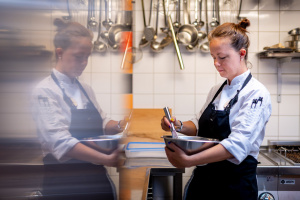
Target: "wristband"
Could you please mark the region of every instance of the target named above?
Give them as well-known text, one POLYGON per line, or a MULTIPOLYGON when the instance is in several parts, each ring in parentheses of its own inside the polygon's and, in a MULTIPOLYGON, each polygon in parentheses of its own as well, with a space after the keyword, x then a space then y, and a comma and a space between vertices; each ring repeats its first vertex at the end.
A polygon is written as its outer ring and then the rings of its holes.
POLYGON ((117 125, 118 129, 122 129, 120 125, 121 121, 122 120, 118 121, 118 124, 117 125))
POLYGON ((182 121, 178 120, 179 121, 181 125, 180 124, 180 128, 176 129, 177 132, 180 132, 182 130, 183 126, 183 125, 182 121))

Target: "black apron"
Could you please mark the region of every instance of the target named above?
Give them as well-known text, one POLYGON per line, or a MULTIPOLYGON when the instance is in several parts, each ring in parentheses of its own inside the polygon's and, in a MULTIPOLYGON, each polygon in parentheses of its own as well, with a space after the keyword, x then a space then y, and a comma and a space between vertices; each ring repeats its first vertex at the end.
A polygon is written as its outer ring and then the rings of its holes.
MULTIPOLYGON (((256 176, 257 160, 251 156, 247 156, 245 160, 238 165, 232 163, 226 160, 196 167, 190 180, 187 184, 186 187, 185 199, 189 200, 192 199, 201 199, 205 200, 209 199, 216 200, 222 199, 239 200, 257 200, 258 190, 256 176)), ((224 110, 216 110, 213 102, 226 84, 226 80, 217 92, 208 106, 203 113, 199 120, 199 125, 198 136, 219 139, 220 141, 228 137, 231 132, 229 121, 230 108, 238 101, 238 94, 245 86, 253 76, 249 74, 242 87, 228 104, 224 110)))
MULTIPOLYGON (((43 160, 45 169, 42 195, 43 193, 43 199, 80 200, 111 200, 116 199, 115 194, 115 189, 113 183, 110 179, 104 166, 102 165, 96 165, 86 162, 73 159, 63 163, 59 163, 50 153, 43 160)), ((80 89, 89 101, 86 109, 77 109, 77 108, 72 101, 66 94, 64 90, 60 85, 53 72, 51 76, 55 82, 62 91, 64 100, 71 107, 71 123, 69 129, 71 135, 79 140, 88 137, 93 137, 103 135, 103 130, 102 125, 103 121, 100 114, 89 98, 86 92, 77 79, 75 80, 80 89)))

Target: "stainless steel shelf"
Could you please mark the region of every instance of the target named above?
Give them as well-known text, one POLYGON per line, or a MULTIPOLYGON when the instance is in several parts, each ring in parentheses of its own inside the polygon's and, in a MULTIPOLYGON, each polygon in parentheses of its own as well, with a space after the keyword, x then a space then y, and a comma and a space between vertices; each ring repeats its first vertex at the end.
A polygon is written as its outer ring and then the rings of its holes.
POLYGON ((264 51, 259 53, 258 52, 259 58, 273 58, 277 59, 286 58, 300 58, 300 52, 294 52, 288 53, 282 52, 278 53, 280 52, 264 51))
POLYGON ((277 59, 278 63, 277 61, 277 102, 280 103, 281 101, 281 97, 282 79, 282 63, 286 62, 290 62, 293 58, 300 58, 300 52, 280 52, 268 51, 265 51, 258 53, 258 57, 262 59, 277 59))

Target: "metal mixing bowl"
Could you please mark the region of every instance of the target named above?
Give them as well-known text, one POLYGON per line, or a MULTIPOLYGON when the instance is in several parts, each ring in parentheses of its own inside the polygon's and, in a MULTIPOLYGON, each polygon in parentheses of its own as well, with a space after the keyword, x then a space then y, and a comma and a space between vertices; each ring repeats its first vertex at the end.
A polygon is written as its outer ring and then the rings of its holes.
POLYGON ((122 136, 120 135, 104 135, 100 136, 87 138, 85 138, 81 140, 80 141, 88 146, 97 150, 103 153, 108 154, 112 153, 113 151, 117 149, 122 136))
POLYGON ((178 136, 178 138, 171 138, 173 137, 169 135, 165 135, 163 136, 166 146, 171 149, 169 146, 169 145, 171 142, 178 146, 180 148, 187 154, 189 155, 197 153, 213 146, 216 144, 218 144, 220 141, 216 139, 209 138, 194 136, 178 136))

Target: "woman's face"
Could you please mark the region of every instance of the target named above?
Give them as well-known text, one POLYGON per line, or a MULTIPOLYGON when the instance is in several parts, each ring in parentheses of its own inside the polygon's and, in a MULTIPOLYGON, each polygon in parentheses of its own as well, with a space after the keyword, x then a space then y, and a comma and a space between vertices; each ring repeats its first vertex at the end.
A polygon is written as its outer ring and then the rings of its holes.
POLYGON ((60 58, 59 57, 59 62, 58 66, 61 72, 65 74, 71 78, 74 78, 80 76, 86 67, 88 62, 88 57, 90 56, 92 48, 92 43, 89 38, 85 37, 77 37, 71 39, 71 45, 66 49, 57 49, 57 53, 60 58))
POLYGON ((243 60, 245 56, 246 50, 242 49, 239 51, 237 51, 231 46, 230 41, 228 38, 213 38, 210 42, 210 50, 212 58, 213 58, 215 67, 219 73, 221 77, 227 78, 229 80, 229 84, 233 79, 233 78, 241 74, 247 70, 247 68, 244 61, 243 60))

